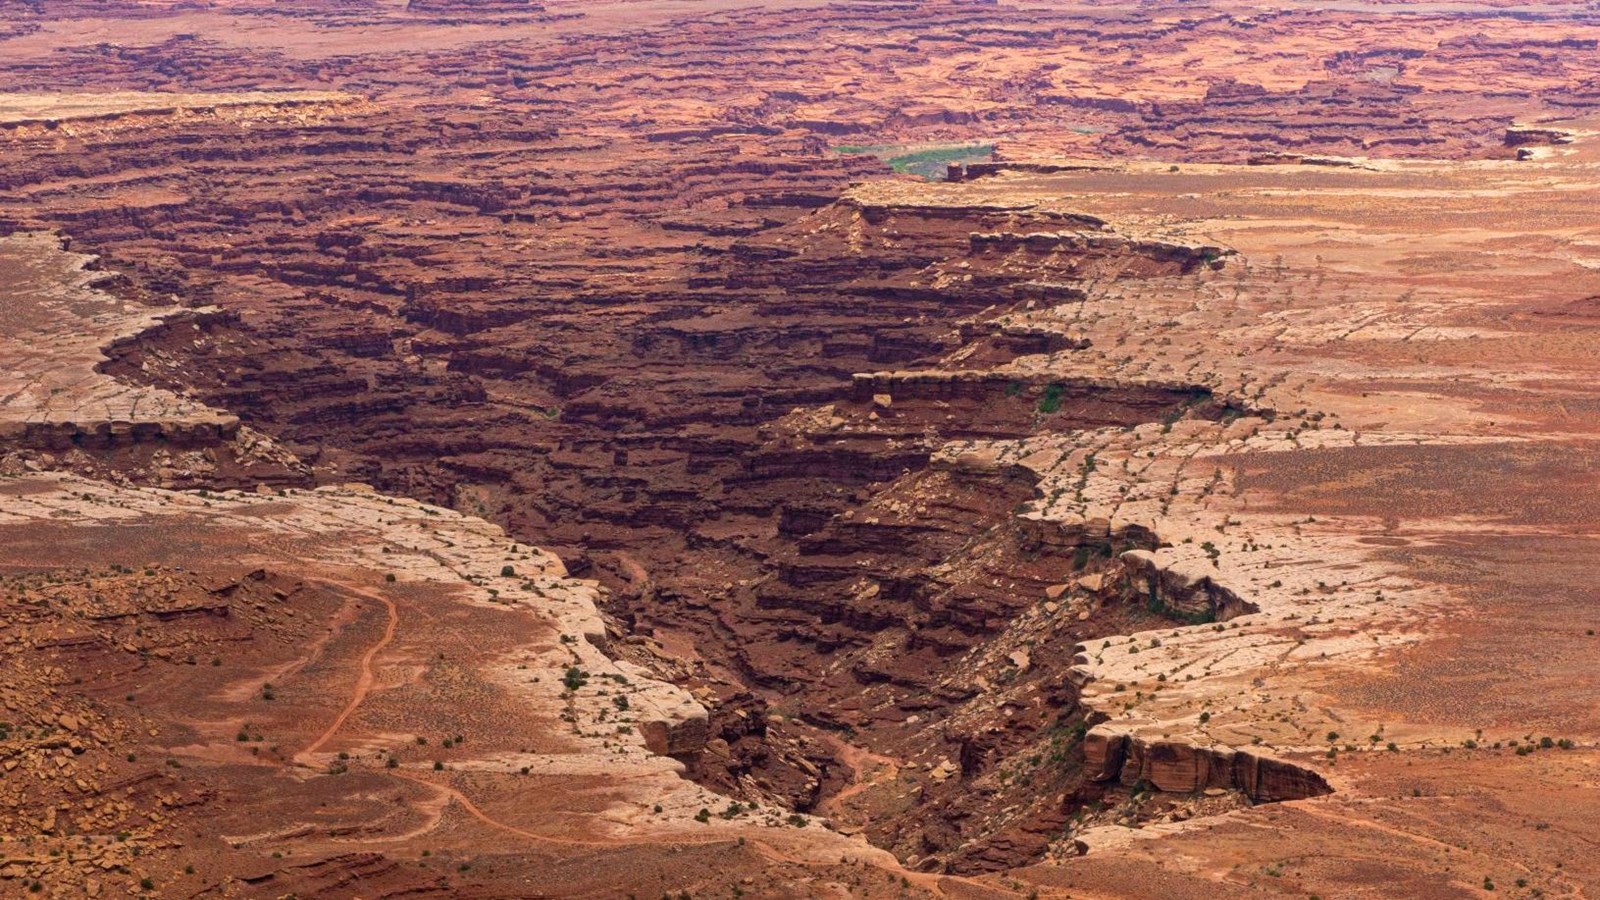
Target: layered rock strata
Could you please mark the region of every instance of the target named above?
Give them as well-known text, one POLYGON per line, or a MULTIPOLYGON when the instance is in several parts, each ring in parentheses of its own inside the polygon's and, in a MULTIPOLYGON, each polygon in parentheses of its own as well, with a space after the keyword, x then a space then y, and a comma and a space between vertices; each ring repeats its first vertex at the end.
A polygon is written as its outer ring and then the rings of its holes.
MULTIPOLYGON (((1413 893, 1527 881, 1541 891, 1577 893, 1592 884, 1580 781, 1593 773, 1587 609, 1593 301, 1591 112, 1597 100, 1591 16, 1570 3, 1412 8, 1074 7, 900 3, 692 10, 681 4, 556 3, 534 28, 381 4, 217 4, 198 11, 169 4, 61 3, 5 11, 6 84, 67 95, 261 93, 259 105, 192 117, 168 102, 104 123, 30 123, 0 148, 0 219, 8 228, 63 229, 144 292, 227 313, 160 324, 113 349, 105 374, 194 396, 275 435, 330 485, 355 479, 496 520, 608 586, 612 652, 693 687, 711 708, 694 776, 762 809, 817 809, 927 870, 996 871, 1063 893, 1337 892, 1361 882, 1413 893), (994 143, 949 186, 893 177, 893 167, 994 143), (284 89, 336 90, 353 99, 302 108, 272 101, 284 89), (139 23, 119 47, 101 47, 96 15, 139 23)), ((337 878, 398 864, 377 853, 326 867, 337 878)), ((697 726, 650 738, 668 751, 697 744, 697 726)))

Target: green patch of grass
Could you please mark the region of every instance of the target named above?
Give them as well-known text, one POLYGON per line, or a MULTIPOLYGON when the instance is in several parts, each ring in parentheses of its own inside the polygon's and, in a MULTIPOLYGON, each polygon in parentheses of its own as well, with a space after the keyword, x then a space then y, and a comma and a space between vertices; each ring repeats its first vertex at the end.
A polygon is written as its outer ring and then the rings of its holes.
POLYGON ((943 178, 948 164, 978 161, 990 158, 996 149, 994 144, 974 144, 938 145, 929 146, 913 145, 844 145, 833 148, 835 152, 844 155, 872 155, 880 158, 898 173, 915 175, 928 179, 943 178))

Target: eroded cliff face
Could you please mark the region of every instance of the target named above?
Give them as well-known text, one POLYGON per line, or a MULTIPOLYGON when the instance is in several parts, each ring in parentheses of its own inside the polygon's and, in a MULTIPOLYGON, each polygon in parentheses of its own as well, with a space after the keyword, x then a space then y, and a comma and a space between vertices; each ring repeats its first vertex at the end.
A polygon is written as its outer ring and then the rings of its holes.
MULTIPOLYGON (((484 844, 453 847, 439 828, 453 806, 494 832, 561 846, 584 846, 598 885, 701 884, 648 860, 657 839, 679 851, 741 841, 761 828, 799 833, 786 808, 739 805, 740 822, 713 827, 703 810, 724 800, 684 779, 681 761, 707 744, 708 710, 654 668, 616 657, 598 605, 600 586, 571 576, 557 557, 513 540, 484 520, 351 484, 307 490, 273 485, 285 472, 222 466, 242 428, 196 430, 219 411, 95 371, 96 341, 135 342, 145 327, 171 328, 171 315, 146 311, 95 283, 92 259, 65 251, 50 234, 0 238, 0 280, 11 364, 0 422, 50 421, 70 449, 39 445, 27 429, 0 433, 0 634, 6 647, 0 690, 3 824, 24 853, 8 851, 0 874, 9 891, 95 897, 111 891, 256 893, 267 888, 314 896, 347 893, 569 891, 571 876, 526 862, 466 877, 484 844), (509 798, 540 816, 509 815, 494 808, 509 798), (148 485, 196 481, 207 487, 180 493, 148 485), (599 805, 571 786, 588 782, 607 794, 599 805), (402 867, 399 853, 435 861, 402 867), (225 490, 229 481, 247 479, 253 490, 225 490), (62 471, 107 472, 105 480, 62 471), (400 850, 420 838, 433 846, 400 850)), ((860 842, 814 828, 795 846, 760 842, 759 858, 801 867, 825 852, 831 864, 899 867, 860 842)), ((271 463, 304 477, 301 463, 279 448, 271 463)), ((791 876, 776 874, 767 885, 784 892, 791 876)), ((766 865, 741 867, 751 885, 766 865)))
MULTIPOLYGON (((963 871, 1012 864, 1044 848, 1040 834, 992 847, 988 836, 1018 820, 1042 833, 1041 821, 1003 809, 1024 792, 1018 784, 976 804, 963 784, 1021 749, 1074 727, 1072 687, 1050 685, 1072 662, 1068 651, 1032 664, 1015 688, 1032 709, 1025 723, 968 676, 972 657, 1070 574, 1086 574, 1112 557, 1111 539, 1043 539, 1014 518, 1038 493, 1027 469, 977 454, 930 465, 930 455, 957 442, 1220 414, 1226 405, 1203 386, 1178 383, 1059 383, 936 366, 981 348, 992 365, 1006 356, 981 326, 964 338, 957 321, 987 322, 1025 300, 1037 279, 1140 278, 1210 267, 1222 251, 1132 240, 1093 220, 1015 209, 1002 224, 984 210, 881 208, 854 196, 760 239, 742 241, 701 273, 685 306, 724 291, 761 289, 759 303, 698 310, 692 330, 680 319, 637 327, 626 390, 614 378, 574 395, 548 427, 563 443, 541 465, 522 456, 478 459, 465 495, 504 507, 513 522, 594 566, 614 591, 609 607, 628 632, 694 652, 693 680, 733 703, 695 767, 698 777, 731 791, 815 811, 857 776, 838 740, 930 769, 966 754, 964 776, 873 820, 878 835, 920 866, 939 867, 960 845, 963 871), (1044 249, 1022 261, 973 241, 997 225, 1044 249), (967 706, 968 714, 935 745, 924 737, 967 706), (856 374, 888 363, 929 368, 856 374), (754 386, 784 384, 776 401, 754 386), (540 483, 539 492, 512 490, 518 484, 540 483)), ((1065 642, 1119 631, 1153 616, 1138 602, 1095 620, 1067 617, 1059 638, 1065 642)), ((1059 821, 1074 780, 1068 765, 1048 807, 1043 821, 1059 821)), ((585 370, 573 366, 564 374, 582 385, 585 370)))
MULTIPOLYGON (((1061 613, 1058 651, 1000 665, 1018 701, 1003 701, 969 670, 973 659, 1067 578, 1093 573, 1139 541, 1107 534, 1048 534, 1015 518, 1039 493, 1030 470, 980 453, 930 462, 932 455, 962 443, 1225 414, 1233 402, 1196 383, 1038 379, 993 370, 1028 349, 1074 351, 1081 343, 1007 333, 998 319, 1049 292, 1067 295, 1094 280, 1176 277, 1221 265, 1226 249, 1124 235, 1099 219, 1022 206, 1000 210, 882 203, 866 190, 704 259, 690 282, 657 288, 657 301, 672 312, 629 321, 627 361, 599 354, 609 334, 565 360, 545 411, 518 412, 503 394, 539 371, 506 361, 492 325, 435 320, 425 355, 444 354, 464 408, 443 431, 413 425, 353 471, 372 480, 497 518, 607 584, 623 656, 672 668, 717 706, 708 735, 671 746, 700 780, 741 797, 819 812, 861 772, 851 753, 885 753, 930 770, 960 759, 960 775, 873 819, 873 834, 922 867, 974 871, 1015 864, 1041 852, 1070 809, 1080 780, 1068 737, 1082 719, 1066 675, 1074 642, 1162 619, 1140 601, 1061 613), (967 785, 1015 754, 1049 742, 1062 762, 1057 788, 1038 797, 1020 783, 988 789, 979 803, 967 785), (495 417, 466 431, 471 411, 495 417)), ((192 369, 271 364, 260 337, 226 321, 195 342, 181 330, 159 329, 116 351, 110 371, 137 377, 158 360, 198 351, 214 357, 192 369)), ((250 394, 216 383, 203 396, 277 416, 299 394, 244 375, 250 394)), ((350 424, 369 429, 379 401, 364 391, 352 406, 324 410, 302 427, 343 434, 350 424)))
MULTIPOLYGON (((560 809, 609 837, 619 807, 628 833, 671 845, 710 795, 665 777, 677 768, 741 804, 711 824, 728 852, 752 800, 765 827, 800 809, 862 834, 915 870, 978 875, 1121 840, 1141 826, 1326 795, 1337 763, 1398 777, 1370 758, 1472 733, 1424 702, 1410 716, 1321 697, 1329 668, 1406 646, 1436 596, 1362 542, 1393 512, 1325 527, 1294 504, 1319 491, 1262 459, 1500 440, 1512 392, 1557 376, 1544 370, 1486 388, 1463 359, 1505 346, 1582 369, 1588 274, 1538 254, 1583 251, 1582 181, 1552 153, 1581 151, 1586 125, 1516 124, 1598 105, 1592 26, 1571 11, 1521 11, 1514 36, 1491 11, 1045 9, 958 2, 691 11, 677 4, 468 2, 235 4, 35 4, 7 17, 0 85, 62 93, 68 100, 0 99, 0 225, 57 231, 103 258, 107 316, 139 325, 136 339, 82 341, 57 372, 111 407, 14 429, 13 472, 54 468, 178 487, 361 481, 467 515, 437 529, 438 508, 385 517, 383 500, 335 491, 288 494, 266 517, 321 519, 359 511, 358 537, 426 557, 474 535, 484 553, 457 589, 540 607, 556 581, 593 605, 546 653, 541 695, 600 759, 616 745, 675 798, 662 824, 630 788, 616 807, 560 809), (894 176, 909 158, 992 142, 994 160, 959 164, 949 185, 894 176), (1530 254, 1505 281, 1451 282, 1487 246, 1530 254), (1281 514, 1235 492, 1253 466, 1300 492, 1281 514), (1522 320, 1474 294, 1511 295, 1534 283, 1563 303, 1522 320), (121 47, 49 39, 101 27, 95 16, 143 23, 121 47), (1439 252, 1405 215, 1413 205, 1438 221, 1470 222, 1439 252), (1529 192, 1538 235, 1494 217, 1529 192), (538 557, 550 583, 523 584, 523 543, 561 557, 538 557), (613 675, 548 692, 566 674, 551 659, 613 675), (617 677, 651 682, 681 715, 655 708, 617 677)), ((402 892, 419 883, 377 852, 295 877, 332 891, 367 872, 402 892)), ((466 777, 411 794, 395 832, 429 828, 426 810, 493 794, 466 777)), ((844 848, 903 879, 893 859, 832 834, 794 839, 817 859, 844 848)), ((79 482, 18 483, 86 524, 79 482)), ((472 630, 505 610, 475 593, 476 604, 415 643, 472 630)), ((509 739, 472 762, 505 784, 524 762, 509 739)), ((461 675, 447 659, 426 673, 478 696, 482 671, 461 675)), ((757 837, 741 866, 801 866, 757 837)), ((478 808, 501 840, 553 838, 502 820, 478 808)), ((1546 405, 1561 429, 1587 402, 1577 393, 1546 405)), ((284 666, 303 627, 253 661, 284 666)), ((305 594, 306 616, 338 616, 333 599, 305 594)), ((581 772, 598 796, 617 789, 598 764, 581 772)), ((545 727, 497 707, 519 737, 545 727)), ((229 517, 258 503, 228 496, 229 517)))
MULTIPOLYGON (((492 518, 607 585, 618 655, 677 674, 714 708, 706 734, 652 739, 690 763, 693 776, 734 796, 861 820, 872 837, 919 867, 972 873, 1035 859, 1087 798, 1077 741, 1086 724, 1070 674, 1077 642, 1197 615, 1191 604, 1148 605, 1139 589, 1095 594, 1069 583, 1080 577, 1124 578, 1123 550, 1154 546, 1154 535, 1054 533, 1015 516, 1040 496, 1032 470, 979 452, 929 461, 955 444, 1241 413, 1241 403, 1184 379, 1065 379, 1004 371, 1020 355, 1080 352, 1090 344, 1066 331, 1014 326, 1015 313, 1083 298, 1095 284, 1190 276, 1224 266, 1229 248, 1119 230, 1097 215, 1034 202, 947 203, 845 182, 875 169, 868 157, 797 154, 794 134, 713 137, 693 130, 591 140, 589 154, 525 176, 501 153, 461 169, 457 147, 534 145, 564 155, 575 136, 556 122, 423 104, 421 129, 384 124, 392 113, 346 97, 297 106, 277 100, 189 118, 182 131, 203 166, 277 159, 286 145, 318 166, 275 174, 293 193, 238 198, 185 186, 186 198, 133 210, 85 204, 71 219, 74 232, 99 243, 146 234, 162 249, 132 273, 143 289, 212 300, 234 314, 155 328, 110 350, 109 374, 185 388, 282 438, 326 479, 355 479, 492 518), (862 752, 929 773, 910 798, 872 790, 862 752), (249 229, 250 240, 224 243, 189 226, 198 203, 217 224, 249 229), (345 209, 409 209, 409 220, 344 219, 345 209), (1053 760, 1036 782, 1012 777, 1017 758, 1053 760), (693 145, 687 156, 655 154, 650 144, 693 145)), ((84 176, 169 153, 162 130, 114 117, 66 124, 101 149, 84 176)), ((14 140, 34 143, 14 187, 60 179, 42 139, 19 130, 14 140)), ((515 66, 482 86, 507 100, 525 89, 515 66)), ((160 53, 133 50, 119 64, 132 74, 160 53)))
POLYGON ((1127 786, 1148 785, 1162 792, 1191 794, 1209 789, 1237 790, 1254 802, 1275 802, 1320 796, 1333 792, 1324 778, 1314 770, 1241 749, 1204 747, 1185 742, 1150 741, 1104 729, 1089 730, 1084 741, 1085 766, 1095 782, 1118 781, 1127 786))
POLYGON ((109 360, 153 330, 194 333, 206 319, 225 315, 219 310, 145 305, 127 280, 100 269, 94 257, 67 252, 59 235, 26 233, 0 238, 0 291, 5 291, 0 352, 8 362, 0 375, 0 468, 9 473, 53 469, 181 487, 225 488, 242 485, 308 485, 313 479, 308 467, 271 439, 240 423, 238 416, 165 389, 129 383, 101 372, 109 360))

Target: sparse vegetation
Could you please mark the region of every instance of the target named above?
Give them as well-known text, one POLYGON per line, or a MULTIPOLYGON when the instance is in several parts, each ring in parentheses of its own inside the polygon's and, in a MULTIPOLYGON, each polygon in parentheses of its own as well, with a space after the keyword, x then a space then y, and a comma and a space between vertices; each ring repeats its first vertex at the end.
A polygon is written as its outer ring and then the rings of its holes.
POLYGON ((1058 383, 1050 383, 1044 388, 1036 408, 1040 414, 1048 415, 1058 412, 1061 407, 1064 388, 1058 383))
POLYGON ((844 145, 835 147, 834 152, 844 155, 869 155, 879 157, 897 173, 917 175, 927 179, 942 179, 949 164, 980 161, 990 158, 995 151, 995 145, 981 143, 925 146, 892 144, 878 145, 844 145))

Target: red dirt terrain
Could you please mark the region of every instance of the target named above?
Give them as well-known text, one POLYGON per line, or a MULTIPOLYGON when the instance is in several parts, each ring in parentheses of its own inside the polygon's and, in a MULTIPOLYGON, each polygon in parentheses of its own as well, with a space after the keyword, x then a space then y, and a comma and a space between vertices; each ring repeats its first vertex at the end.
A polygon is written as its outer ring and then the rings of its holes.
POLYGON ((19 896, 386 897, 1588 896, 1600 885, 1600 702, 1594 453, 1600 356, 1600 13, 1578 3, 1201 3, 336 0, 0 0, 0 794, 0 893, 19 896))

